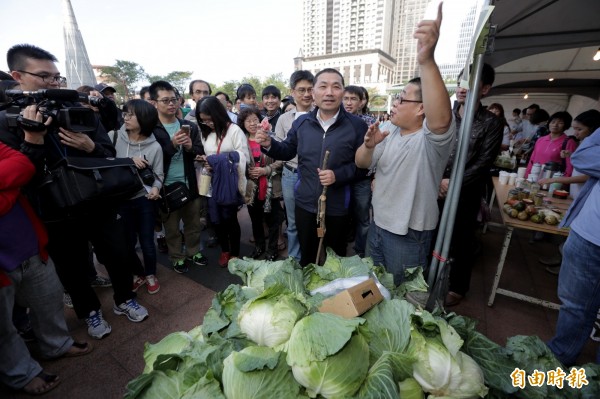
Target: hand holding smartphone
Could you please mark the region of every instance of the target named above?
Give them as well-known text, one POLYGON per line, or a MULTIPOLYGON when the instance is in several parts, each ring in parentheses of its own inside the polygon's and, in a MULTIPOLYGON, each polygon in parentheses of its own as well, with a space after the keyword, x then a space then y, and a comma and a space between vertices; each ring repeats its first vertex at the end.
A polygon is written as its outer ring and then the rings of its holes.
POLYGON ((188 136, 190 135, 190 126, 188 125, 181 125, 180 130, 185 134, 188 136))

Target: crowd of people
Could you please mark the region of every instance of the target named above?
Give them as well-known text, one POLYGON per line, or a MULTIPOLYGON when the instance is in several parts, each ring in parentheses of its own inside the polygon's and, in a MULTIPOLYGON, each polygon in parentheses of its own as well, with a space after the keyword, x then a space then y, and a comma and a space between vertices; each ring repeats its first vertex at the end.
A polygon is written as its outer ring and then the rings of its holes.
MULTIPOLYGON (((31 355, 20 334, 26 334, 30 324, 43 357, 79 356, 90 352, 92 344, 71 339, 61 309, 65 297, 94 339, 100 339, 112 333, 93 287, 113 285, 114 313, 140 323, 149 317, 147 309, 136 300, 136 291, 145 286, 149 294, 158 294, 157 251, 167 252, 173 271, 186 274, 190 267, 208 265, 201 234, 205 229, 221 250, 217 264, 225 268, 230 259, 242 256, 268 260, 278 259, 286 233, 288 254, 303 266, 319 262, 321 244, 345 257, 351 230, 355 253, 386 267, 397 285, 403 281, 406 269, 419 266, 427 273, 439 217, 449 186, 468 89, 459 87, 453 109, 434 57, 441 21, 441 11, 436 19, 421 21, 415 32, 420 77, 409 81, 393 102, 389 117, 378 120, 368 113, 368 92, 360 86, 347 86, 338 69, 324 69, 315 74, 301 69, 291 74, 287 98, 274 85, 263 88, 260 108, 254 87, 242 83, 233 102, 223 91, 213 95, 209 82, 194 79, 189 85, 189 95, 195 103, 194 109, 182 108, 183 96, 167 81, 155 81, 119 111, 114 102, 114 88, 104 83, 79 90, 109 100, 93 107, 96 117, 95 129, 82 133, 55 126, 34 104, 24 107, 15 125, 5 111, 0 112, 0 313, 0 381, 7 386, 34 394, 46 393, 60 382, 59 377, 44 371, 31 355), (67 157, 97 158, 112 157, 132 159, 145 185, 127 200, 74 209, 57 207, 43 199, 39 183, 45 169, 67 157), (251 219, 253 252, 240 253, 241 229, 237 214, 245 207, 251 219), (94 269, 93 256, 106 267, 110 280, 100 281, 94 269), (326 235, 318 234, 326 224, 326 235)), ((450 254, 453 260, 445 306, 455 306, 467 295, 476 257, 474 246, 477 216, 495 158, 503 150, 517 151, 529 173, 534 163, 560 162, 564 176, 551 182, 584 185, 564 223, 571 223, 572 232, 564 246, 558 293, 563 303, 551 348, 565 364, 573 364, 592 328, 600 303, 597 287, 600 282, 600 237, 590 221, 600 221, 598 149, 600 113, 591 109, 572 119, 568 112, 549 114, 534 105, 506 120, 501 103, 485 107, 480 101, 494 85, 494 69, 485 63, 479 86, 469 90, 477 99, 450 254), (573 124, 575 141, 564 133, 573 124)), ((29 91, 58 88, 64 83, 52 54, 32 45, 14 45, 7 54, 11 81, 2 86, 29 91)))

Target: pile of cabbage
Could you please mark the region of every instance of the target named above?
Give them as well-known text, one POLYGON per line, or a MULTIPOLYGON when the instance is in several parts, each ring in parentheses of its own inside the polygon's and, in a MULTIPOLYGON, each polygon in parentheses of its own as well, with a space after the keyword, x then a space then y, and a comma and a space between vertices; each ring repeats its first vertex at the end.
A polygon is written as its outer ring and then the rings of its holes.
POLYGON ((420 269, 409 270, 405 284, 394 286, 392 276, 369 260, 356 257, 340 258, 328 249, 326 263, 322 266, 311 265, 303 269, 292 259, 273 262, 239 259, 229 261, 229 271, 241 277, 244 285, 232 285, 216 295, 201 325, 188 332, 174 332, 155 344, 146 344, 144 353, 145 367, 143 373, 128 384, 125 398, 209 398, 213 399, 276 398, 432 398, 600 398, 598 370, 595 365, 585 365, 589 384, 581 389, 527 386, 523 389, 513 386, 510 375, 516 367, 530 374, 535 370, 551 370, 561 365, 538 337, 511 337, 504 348, 477 332, 473 321, 438 309, 432 314, 404 300, 406 292, 428 290, 420 269), (325 295, 309 293, 334 281, 360 276, 374 276, 392 295, 360 317, 349 319, 317 311, 325 295))

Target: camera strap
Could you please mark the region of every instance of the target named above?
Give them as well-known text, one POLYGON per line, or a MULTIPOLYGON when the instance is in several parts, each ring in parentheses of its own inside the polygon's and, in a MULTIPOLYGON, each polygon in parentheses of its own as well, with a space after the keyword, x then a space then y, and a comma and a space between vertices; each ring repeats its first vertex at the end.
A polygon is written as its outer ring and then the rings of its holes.
POLYGON ((47 129, 46 125, 40 122, 25 118, 21 115, 19 115, 16 120, 17 122, 17 126, 23 130, 25 130, 33 132, 42 132, 47 129))

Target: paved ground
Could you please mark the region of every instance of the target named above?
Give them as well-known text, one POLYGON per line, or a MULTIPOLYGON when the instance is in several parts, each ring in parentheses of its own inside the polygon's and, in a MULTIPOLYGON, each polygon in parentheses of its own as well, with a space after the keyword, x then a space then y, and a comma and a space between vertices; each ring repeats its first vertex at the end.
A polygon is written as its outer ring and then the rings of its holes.
MULTIPOLYGON (((210 305, 214 293, 239 280, 217 265, 218 249, 207 248, 206 252, 211 262, 204 268, 194 267, 185 275, 178 275, 166 267, 159 267, 158 275, 161 285, 161 291, 153 297, 140 288, 139 301, 149 309, 150 318, 139 324, 129 322, 126 318, 112 314, 112 289, 97 289, 103 305, 103 311, 113 328, 112 335, 100 341, 92 340, 96 350, 86 356, 41 363, 46 370, 59 374, 62 380, 61 385, 43 397, 51 399, 110 399, 122 397, 125 385, 142 371, 144 342, 156 342, 171 332, 191 329, 201 323, 204 314, 210 305)), ((488 307, 487 302, 495 272, 504 233, 503 228, 490 228, 485 235, 480 235, 481 249, 477 267, 474 271, 470 293, 461 304, 450 309, 456 313, 478 319, 478 329, 497 343, 504 345, 507 337, 515 335, 537 335, 545 341, 552 337, 558 312, 503 296, 497 296, 493 307, 488 307)), ((557 277, 546 272, 543 265, 538 262, 538 257, 556 253, 556 244, 544 241, 529 245, 530 233, 523 231, 515 231, 507 259, 501 287, 552 301, 557 302, 556 291, 557 277)), ((71 309, 65 309, 65 315, 73 335, 77 339, 88 339, 85 324, 77 319, 71 309)), ((242 255, 247 255, 253 250, 248 242, 250 227, 246 210, 241 210, 240 215, 242 227, 242 255)), ((590 340, 578 363, 592 362, 598 344, 590 340)), ((0 398, 23 398, 28 396, 0 389, 0 398)), ((160 255, 159 260, 163 265, 168 264, 165 255, 160 255)))

